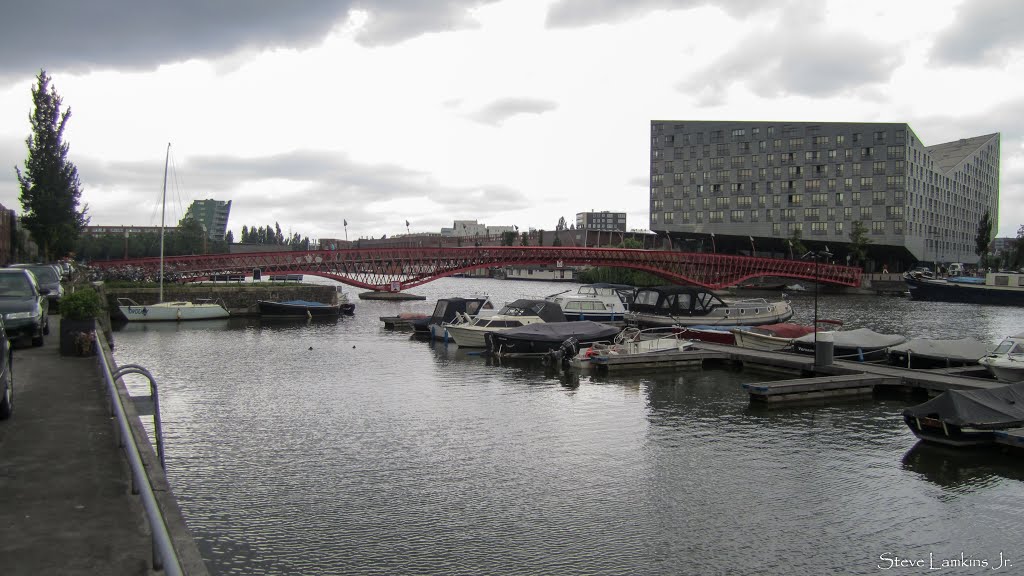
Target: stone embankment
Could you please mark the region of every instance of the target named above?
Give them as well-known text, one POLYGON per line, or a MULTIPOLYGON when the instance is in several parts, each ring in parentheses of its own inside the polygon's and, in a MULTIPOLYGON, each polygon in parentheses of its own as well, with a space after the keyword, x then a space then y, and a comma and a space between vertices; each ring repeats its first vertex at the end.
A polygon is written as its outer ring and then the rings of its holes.
MULTIPOLYGON (((163 301, 189 300, 194 302, 205 299, 221 302, 233 316, 258 315, 258 300, 276 301, 303 300, 333 304, 337 303, 339 294, 334 286, 287 284, 211 284, 165 285, 163 301)), ((140 304, 153 304, 159 301, 159 288, 112 287, 106 286, 103 292, 112 314, 117 315, 117 298, 129 298, 140 304)))

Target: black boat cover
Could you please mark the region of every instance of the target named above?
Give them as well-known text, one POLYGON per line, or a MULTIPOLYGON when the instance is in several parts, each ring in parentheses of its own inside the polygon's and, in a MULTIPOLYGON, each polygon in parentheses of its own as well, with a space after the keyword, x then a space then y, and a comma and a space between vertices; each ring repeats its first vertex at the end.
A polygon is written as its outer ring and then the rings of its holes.
POLYGON ((930 417, 961 427, 967 426, 985 429, 998 429, 1024 425, 1024 382, 995 388, 976 390, 949 390, 931 400, 904 410, 903 415, 913 417, 930 417))
POLYGON ((566 320, 563 312, 560 306, 556 303, 544 300, 528 299, 518 299, 504 306, 498 313, 498 315, 518 316, 538 316, 548 323, 555 322, 563 322, 566 320))
POLYGON ((617 327, 585 320, 548 323, 535 323, 500 331, 494 334, 502 339, 552 343, 561 343, 572 336, 581 342, 591 342, 609 340, 619 333, 621 329, 617 327))

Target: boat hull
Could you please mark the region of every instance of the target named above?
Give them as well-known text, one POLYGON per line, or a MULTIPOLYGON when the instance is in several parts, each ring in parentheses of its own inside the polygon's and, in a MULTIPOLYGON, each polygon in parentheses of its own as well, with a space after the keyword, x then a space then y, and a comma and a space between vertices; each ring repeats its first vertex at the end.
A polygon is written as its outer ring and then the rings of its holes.
POLYGON ((1014 367, 1004 366, 996 359, 986 357, 979 360, 979 364, 983 365, 996 379, 1002 382, 1013 383, 1024 381, 1024 361, 1016 362, 1022 366, 1014 367))
POLYGON ((120 305, 119 309, 127 320, 133 322, 207 320, 230 317, 228 311, 218 304, 183 302, 166 302, 152 305, 120 305))
POLYGON ((710 325, 724 328, 782 323, 790 319, 793 315, 793 311, 788 303, 781 302, 775 304, 737 308, 730 308, 730 314, 721 313, 701 316, 669 316, 646 313, 628 313, 627 322, 642 328, 657 327, 710 325))
POLYGON ((286 302, 257 301, 260 315, 266 317, 297 318, 308 318, 337 317, 341 312, 339 306, 307 302, 308 303, 286 302))
POLYGON ((486 333, 498 331, 495 329, 487 329, 471 326, 457 326, 451 325, 446 327, 448 334, 455 342, 460 347, 484 348, 486 346, 485 337, 486 333))
POLYGON ((904 279, 907 285, 911 299, 925 301, 937 301, 957 303, 987 304, 1017 306, 1024 306, 1024 288, 1016 287, 1002 287, 989 285, 960 283, 941 280, 920 279, 907 275, 904 279))
POLYGON ((744 348, 767 351, 780 351, 792 349, 793 342, 793 338, 782 338, 758 333, 750 331, 737 329, 733 331, 736 345, 744 348))
POLYGON ((995 435, 993 430, 963 429, 958 426, 946 423, 940 420, 932 418, 921 418, 904 414, 904 421, 917 438, 927 442, 955 447, 983 446, 994 444, 995 440, 995 435))
MULTIPOLYGON (((838 359, 866 362, 887 361, 887 350, 888 346, 874 347, 869 347, 835 346, 834 344, 833 351, 833 358, 838 359)), ((813 342, 807 342, 793 341, 793 348, 796 353, 815 355, 815 346, 813 342)))

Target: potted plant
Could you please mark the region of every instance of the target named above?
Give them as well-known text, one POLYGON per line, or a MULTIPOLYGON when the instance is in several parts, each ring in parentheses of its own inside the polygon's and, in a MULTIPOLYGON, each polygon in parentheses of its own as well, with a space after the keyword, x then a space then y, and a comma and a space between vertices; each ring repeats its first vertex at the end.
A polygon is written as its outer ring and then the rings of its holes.
POLYGON ((61 355, 74 356, 87 356, 95 353, 95 340, 96 320, 103 311, 102 301, 98 293, 92 287, 84 287, 63 296, 59 305, 61 317, 60 328, 60 349, 61 355))

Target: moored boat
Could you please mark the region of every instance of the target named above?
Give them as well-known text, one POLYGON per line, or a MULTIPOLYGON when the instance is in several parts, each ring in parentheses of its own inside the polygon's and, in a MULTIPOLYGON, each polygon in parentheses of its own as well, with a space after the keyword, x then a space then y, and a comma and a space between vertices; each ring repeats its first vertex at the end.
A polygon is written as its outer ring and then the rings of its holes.
POLYGON ((994 377, 1003 382, 1019 382, 1024 381, 1024 334, 1019 334, 1015 336, 1007 337, 988 354, 978 360, 979 364, 983 365, 994 377))
POLYGON ((260 315, 264 317, 295 318, 312 318, 335 317, 341 314, 340 305, 335 305, 319 302, 300 300, 278 301, 270 301, 258 300, 257 303, 260 315))
MULTIPOLYGON (((881 334, 866 328, 829 332, 832 336, 833 342, 833 354, 836 359, 844 359, 858 361, 886 361, 886 349, 906 341, 906 336, 891 334, 881 334)), ((815 354, 816 339, 815 335, 820 333, 812 332, 793 340, 794 350, 799 353, 810 354, 815 354)))
POLYGON ((568 342, 577 349, 602 341, 609 341, 621 332, 621 328, 588 320, 576 321, 534 323, 519 327, 487 333, 485 339, 487 351, 498 356, 542 355, 559 349, 568 342))
POLYGON ((691 341, 681 336, 681 332, 674 328, 651 328, 642 330, 634 328, 626 328, 610 342, 596 342, 587 347, 582 347, 570 361, 571 366, 580 369, 595 368, 604 370, 664 368, 697 363, 701 361, 684 354, 692 345, 691 341))
POLYGON ((978 279, 968 277, 944 279, 938 278, 927 278, 922 275, 908 273, 904 275, 904 280, 907 285, 911 298, 916 300, 948 302, 1024 306, 1024 274, 1013 272, 995 272, 986 274, 983 283, 978 283, 978 279))
POLYGON ((467 298, 456 297, 452 298, 439 299, 432 314, 427 317, 410 321, 415 336, 430 338, 444 338, 448 336, 445 325, 451 323, 455 324, 468 323, 479 316, 485 316, 494 313, 494 305, 488 297, 475 297, 467 298))
POLYGON ((742 329, 746 327, 728 327, 705 325, 695 325, 691 326, 684 326, 677 329, 679 336, 684 339, 731 345, 736 343, 733 329, 742 329))
POLYGON ((544 299, 556 303, 561 307, 567 319, 572 320, 590 320, 596 322, 622 322, 632 300, 635 289, 631 286, 622 284, 597 283, 581 285, 574 294, 568 291, 548 296, 544 299))
POLYGON ((992 444, 995 439, 995 432, 1024 426, 1024 382, 986 389, 966 390, 951 389, 924 403, 908 408, 903 412, 904 422, 917 437, 923 440, 951 446, 971 446, 992 444))
POLYGON ((924 338, 910 339, 903 343, 890 347, 887 353, 889 364, 902 367, 917 369, 927 369, 966 366, 978 364, 978 360, 987 354, 990 346, 973 338, 950 339, 946 340, 924 338))
POLYGON ((759 350, 772 351, 780 351, 792 349, 794 339, 815 331, 813 327, 791 323, 780 323, 740 328, 735 328, 731 330, 734 336, 736 345, 741 347, 759 350))
POLYGON ((494 315, 485 317, 478 317, 470 323, 449 323, 444 325, 449 334, 458 346, 483 348, 486 344, 484 337, 486 333, 509 329, 534 323, 549 322, 565 322, 566 318, 558 304, 544 300, 528 299, 519 299, 506 305, 494 315))
POLYGON ((793 311, 788 301, 784 300, 771 301, 761 298, 740 300, 727 302, 706 288, 694 286, 662 286, 638 289, 631 307, 626 316, 627 324, 642 327, 709 325, 725 327, 761 325, 784 322, 793 316, 793 311))
POLYGON ((221 305, 208 300, 160 302, 146 305, 140 304, 129 298, 121 297, 117 299, 119 310, 128 321, 180 321, 217 319, 230 317, 228 311, 221 305))

